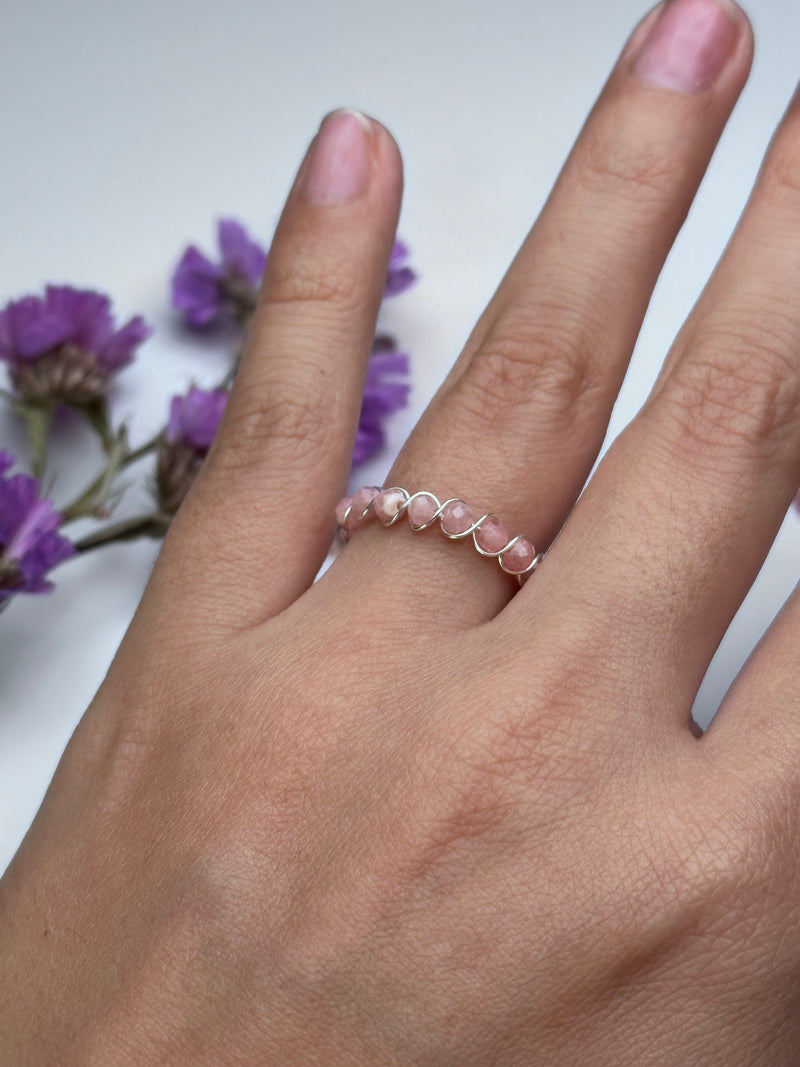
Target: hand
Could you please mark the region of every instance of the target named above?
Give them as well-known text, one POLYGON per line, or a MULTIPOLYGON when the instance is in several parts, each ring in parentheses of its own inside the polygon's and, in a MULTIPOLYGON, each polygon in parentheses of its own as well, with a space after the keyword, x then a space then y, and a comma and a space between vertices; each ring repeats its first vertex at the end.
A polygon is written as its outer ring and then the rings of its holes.
POLYGON ((742 12, 707 0, 675 0, 636 28, 539 218, 444 384, 401 454, 386 483, 460 496, 546 547, 561 533, 539 569, 519 593, 493 562, 432 532, 364 526, 321 580, 311 585, 331 540, 333 507, 344 488, 366 362, 399 208, 402 164, 390 135, 377 123, 339 112, 322 126, 299 173, 274 242, 256 323, 217 442, 169 534, 140 608, 100 691, 70 743, 37 819, 2 883, 0 1058, 3 1064, 516 1065, 784 1065, 800 1063, 800 808, 800 601, 796 592, 739 676, 705 737, 690 727, 690 706, 714 650, 760 566, 800 480, 800 102, 791 104, 730 247, 677 339, 645 408, 609 450, 580 500, 656 278, 748 70, 752 37, 742 12))

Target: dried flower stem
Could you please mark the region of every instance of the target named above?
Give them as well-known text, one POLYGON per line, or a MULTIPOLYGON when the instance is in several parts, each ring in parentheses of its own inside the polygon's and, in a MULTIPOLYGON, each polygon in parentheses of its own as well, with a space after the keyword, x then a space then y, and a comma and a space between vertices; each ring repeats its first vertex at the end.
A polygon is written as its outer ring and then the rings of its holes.
POLYGON ((120 464, 120 469, 123 469, 156 450, 161 442, 164 434, 163 428, 137 448, 126 453, 120 464))
POLYGON ((63 524, 88 516, 107 517, 106 506, 115 478, 124 465, 127 455, 127 431, 124 424, 111 439, 108 449, 108 459, 105 467, 97 477, 72 503, 61 509, 63 524))
POLYGON ((53 404, 39 404, 27 403, 12 395, 12 407, 16 414, 25 422, 31 457, 31 469, 34 477, 41 480, 46 469, 49 437, 54 411, 53 404))
POLYGON ((83 553, 112 542, 138 539, 143 537, 162 538, 171 524, 171 517, 159 511, 120 522, 96 531, 73 543, 77 553, 83 553))

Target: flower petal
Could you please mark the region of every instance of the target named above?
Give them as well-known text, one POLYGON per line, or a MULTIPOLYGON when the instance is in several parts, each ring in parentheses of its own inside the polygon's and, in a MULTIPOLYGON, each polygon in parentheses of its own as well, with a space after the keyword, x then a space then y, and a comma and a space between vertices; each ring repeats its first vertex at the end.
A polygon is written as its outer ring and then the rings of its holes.
POLYGON ((113 319, 111 313, 111 302, 107 296, 92 290, 78 290, 68 286, 48 286, 46 290, 45 301, 48 312, 54 316, 70 323, 69 336, 63 339, 69 341, 84 351, 96 352, 106 343, 113 331, 113 319))
POLYGON ((219 389, 208 391, 193 386, 184 397, 177 396, 172 399, 166 438, 171 443, 182 442, 203 455, 208 451, 215 435, 228 398, 227 391, 219 389))
POLYGON ((388 335, 377 335, 374 341, 363 393, 362 404, 352 457, 352 465, 356 466, 371 458, 385 445, 384 416, 407 406, 411 385, 403 379, 409 374, 410 359, 407 353, 397 350, 394 338, 388 335))
POLYGON ((218 220, 218 240, 224 271, 244 278, 255 286, 259 286, 266 265, 267 255, 264 249, 250 237, 243 225, 231 217, 218 220))
POLYGON ((136 316, 113 334, 103 348, 97 352, 99 361, 104 368, 109 371, 118 369, 130 363, 133 359, 135 351, 152 333, 152 329, 141 316, 136 316))
POLYGON ((25 592, 39 592, 52 588, 52 584, 42 580, 44 574, 58 564, 75 555, 76 551, 72 543, 57 532, 53 531, 45 533, 38 537, 29 550, 18 562, 19 568, 26 581, 25 592))
POLYGON ((13 353, 13 347, 11 333, 9 311, 6 309, 0 312, 0 360, 5 361, 10 361, 13 353))
POLYGON ((6 357, 10 363, 32 359, 54 348, 70 338, 72 327, 71 319, 57 310, 49 308, 41 297, 28 296, 8 304, 5 311, 7 317, 5 329, 9 346, 9 355, 6 357))
POLYGON ((362 412, 362 417, 359 422, 353 449, 352 462, 353 467, 360 465, 374 456, 385 445, 385 435, 381 423, 376 419, 365 417, 362 412))
POLYGON ((194 246, 190 246, 184 253, 173 274, 171 284, 173 306, 182 312, 189 323, 195 326, 205 326, 212 322, 222 311, 220 284, 222 270, 194 246))
POLYGON ((384 293, 385 297, 397 295, 412 286, 417 280, 418 276, 405 262, 409 255, 409 249, 402 240, 397 239, 391 252, 384 293))
POLYGON ((5 588, 0 587, 0 600, 20 592, 41 592, 51 587, 45 579, 46 571, 76 553, 74 546, 56 530, 62 519, 50 500, 40 496, 39 483, 26 473, 4 478, 3 474, 14 462, 14 458, 7 453, 0 451, 0 561, 11 565, 11 575, 5 588))

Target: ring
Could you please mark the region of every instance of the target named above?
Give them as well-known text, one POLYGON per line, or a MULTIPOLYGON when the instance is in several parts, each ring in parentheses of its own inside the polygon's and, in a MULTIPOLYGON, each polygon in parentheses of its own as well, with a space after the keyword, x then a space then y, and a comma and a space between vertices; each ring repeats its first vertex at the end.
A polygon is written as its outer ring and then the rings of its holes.
POLYGON ((399 486, 387 487, 366 486, 337 503, 335 512, 340 540, 347 544, 354 532, 371 519, 378 518, 384 527, 392 526, 407 514, 410 528, 416 532, 427 530, 438 520, 443 534, 450 540, 460 540, 470 536, 478 553, 483 556, 496 559, 504 572, 516 578, 520 586, 540 564, 544 553, 537 554, 532 543, 523 536, 510 537, 504 524, 491 511, 475 518, 475 512, 461 498, 450 498, 442 502, 430 491, 410 492, 399 486))

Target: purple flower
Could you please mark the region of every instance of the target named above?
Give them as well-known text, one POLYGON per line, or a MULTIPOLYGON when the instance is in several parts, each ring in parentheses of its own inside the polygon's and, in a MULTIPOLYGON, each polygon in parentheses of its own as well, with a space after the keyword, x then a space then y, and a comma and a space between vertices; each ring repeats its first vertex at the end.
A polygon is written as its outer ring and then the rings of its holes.
POLYGON ((184 499, 213 441, 228 398, 227 391, 219 389, 206 391, 193 386, 186 395, 173 397, 166 431, 158 452, 157 467, 157 492, 161 509, 168 514, 174 514, 184 499))
POLYGON ((187 323, 196 328, 209 328, 232 321, 241 326, 248 325, 256 306, 259 288, 266 264, 267 252, 251 239, 244 227, 234 219, 219 219, 217 230, 217 236, 220 258, 218 262, 213 261, 193 245, 186 249, 172 276, 172 302, 174 307, 182 313, 187 323))
POLYGON ((62 518, 49 500, 41 498, 39 484, 33 477, 23 474, 6 476, 5 472, 14 465, 14 457, 0 450, 0 606, 12 595, 22 592, 36 593, 51 590, 52 584, 43 577, 52 567, 75 554, 74 546, 56 531, 62 518))
POLYGON ((418 275, 406 264, 409 254, 408 248, 401 240, 397 239, 391 253, 385 288, 384 297, 393 296, 403 292, 415 283, 418 275))
POLYGON ((0 313, 0 360, 7 362, 12 384, 22 398, 36 404, 58 402, 84 408, 106 396, 112 374, 132 361, 136 349, 152 332, 142 318, 137 316, 120 329, 115 329, 109 298, 97 292, 62 286, 47 286, 44 297, 28 296, 9 303, 0 313))
POLYGON ((205 455, 210 447, 223 413, 228 397, 227 391, 219 389, 208 391, 192 386, 185 397, 176 396, 172 398, 166 436, 168 443, 182 443, 192 448, 200 454, 205 455))
POLYGON ((352 460, 354 467, 371 458, 385 443, 385 431, 383 425, 386 416, 406 406, 411 387, 405 379, 409 372, 409 356, 397 350, 395 340, 387 335, 379 335, 375 339, 368 369, 352 460))

